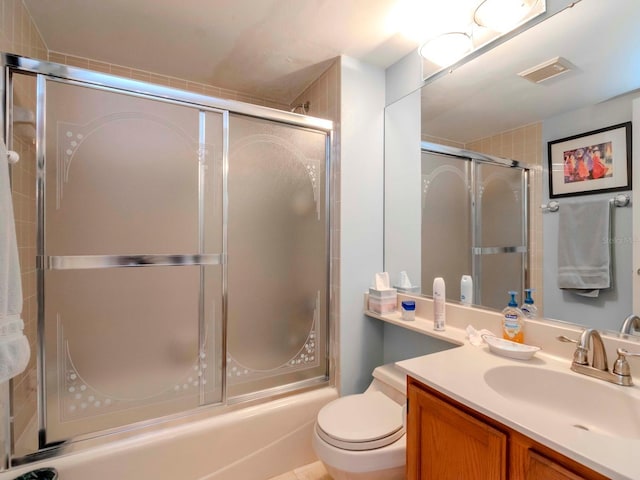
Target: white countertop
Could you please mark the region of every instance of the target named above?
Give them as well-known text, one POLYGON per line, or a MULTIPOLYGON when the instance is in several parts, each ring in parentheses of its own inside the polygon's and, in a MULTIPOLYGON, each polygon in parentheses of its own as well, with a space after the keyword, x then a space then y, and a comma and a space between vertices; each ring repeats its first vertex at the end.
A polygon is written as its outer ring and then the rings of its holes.
MULTIPOLYGON (((624 394, 640 400, 640 390, 638 386, 622 387, 581 375, 570 371, 570 361, 557 357, 538 352, 532 360, 527 361, 505 358, 490 352, 487 346, 475 347, 465 341, 463 346, 396 363, 398 367, 412 377, 452 398, 581 463, 613 479, 640 480, 640 438, 621 438, 575 428, 576 421, 567 412, 563 413, 528 402, 510 399, 493 390, 485 381, 484 374, 493 368, 508 365, 516 365, 540 369, 549 369, 582 377, 588 380, 601 383, 606 400, 606 389, 625 389, 624 394)), ((464 330, 447 326, 447 335, 459 345, 460 337, 464 338, 464 330)), ((629 418, 629 422, 640 422, 640 411, 636 411, 636 418, 629 418)), ((600 408, 607 409, 608 404, 604 400, 600 408)), ((575 398, 575 402, 581 402, 581 398, 575 398)), ((543 390, 546 385, 538 385, 543 390)))

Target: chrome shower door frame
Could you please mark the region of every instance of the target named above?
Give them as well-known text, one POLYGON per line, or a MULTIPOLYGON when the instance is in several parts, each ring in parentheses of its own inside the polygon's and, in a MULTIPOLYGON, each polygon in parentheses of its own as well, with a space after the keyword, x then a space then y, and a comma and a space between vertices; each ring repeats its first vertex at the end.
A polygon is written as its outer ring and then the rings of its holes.
MULTIPOLYGON (((273 121, 325 134, 325 210, 327 294, 326 299, 326 377, 303 381, 298 384, 276 387, 255 397, 252 401, 262 401, 291 391, 331 384, 334 380, 335 362, 330 352, 333 332, 331 316, 331 228, 330 189, 332 184, 331 151, 333 143, 333 123, 329 121, 235 101, 225 100, 63 65, 0 53, 0 59, 5 69, 5 112, 11 112, 12 75, 16 73, 37 76, 36 147, 37 183, 36 188, 37 220, 37 251, 38 331, 44 332, 44 276, 47 269, 119 268, 190 265, 200 265, 199 320, 200 337, 205 329, 204 306, 204 265, 222 264, 222 334, 221 379, 222 397, 219 403, 199 407, 193 410, 138 422, 133 430, 130 425, 78 436, 61 445, 49 444, 46 439, 46 415, 45 354, 44 335, 38 335, 38 398, 39 450, 27 456, 12 458, 12 452, 5 453, 5 467, 39 460, 43 455, 54 456, 131 436, 144 431, 153 431, 167 425, 179 424, 240 408, 240 405, 227 405, 226 367, 227 331, 227 232, 228 196, 227 181, 229 166, 229 112, 273 121), (199 111, 199 213, 199 240, 198 252, 191 255, 155 255, 147 254, 132 256, 107 255, 103 256, 45 257, 44 219, 45 167, 45 141, 46 81, 51 81, 81 86, 194 108, 199 111), (204 254, 203 228, 204 176, 202 161, 205 137, 205 118, 207 111, 223 115, 222 176, 222 252, 215 254, 204 254), (220 411, 213 413, 212 406, 220 411)), ((11 122, 7 121, 4 131, 5 138, 11 139, 11 122)), ((204 402, 204 389, 200 385, 200 400, 204 402)))

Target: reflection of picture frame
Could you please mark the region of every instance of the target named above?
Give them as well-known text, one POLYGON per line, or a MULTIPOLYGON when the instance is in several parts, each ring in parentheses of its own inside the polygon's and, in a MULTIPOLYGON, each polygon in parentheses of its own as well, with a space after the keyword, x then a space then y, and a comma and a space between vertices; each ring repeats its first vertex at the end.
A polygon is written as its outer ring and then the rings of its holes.
POLYGON ((548 142, 549 188, 550 198, 583 195, 595 193, 611 192, 631 189, 631 165, 632 149, 631 122, 624 123, 548 142))

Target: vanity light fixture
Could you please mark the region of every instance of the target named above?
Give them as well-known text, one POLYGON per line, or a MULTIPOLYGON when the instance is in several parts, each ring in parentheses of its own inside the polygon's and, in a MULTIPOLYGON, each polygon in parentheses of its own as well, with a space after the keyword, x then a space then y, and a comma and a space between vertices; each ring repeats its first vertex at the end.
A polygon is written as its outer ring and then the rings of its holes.
POLYGON ((502 33, 508 32, 514 28, 531 12, 538 2, 538 0, 484 0, 476 9, 474 13, 474 21, 477 25, 488 28, 497 32, 502 33))
POLYGON ((486 50, 486 46, 492 43, 500 37, 504 38, 530 20, 546 12, 546 0, 479 0, 474 10, 456 13, 460 17, 456 24, 462 25, 451 31, 437 35, 425 42, 419 49, 419 54, 427 60, 441 67, 447 67, 456 63, 468 55, 472 57, 475 51, 486 50))
POLYGON ((463 32, 449 32, 433 38, 422 45, 419 50, 420 55, 430 61, 442 67, 445 67, 454 63, 472 50, 473 46, 472 38, 467 34, 463 32))

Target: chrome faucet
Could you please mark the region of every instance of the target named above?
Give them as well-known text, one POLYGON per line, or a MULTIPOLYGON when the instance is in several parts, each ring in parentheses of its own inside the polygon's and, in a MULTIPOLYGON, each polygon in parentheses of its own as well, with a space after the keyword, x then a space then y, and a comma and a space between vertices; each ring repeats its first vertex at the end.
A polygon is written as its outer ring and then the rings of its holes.
POLYGON ((624 321, 621 327, 620 332, 623 334, 630 334, 634 331, 640 331, 640 317, 634 314, 627 317, 624 321))
POLYGON ((614 365, 613 372, 609 371, 605 347, 601 336, 597 330, 593 329, 587 329, 582 332, 579 340, 574 340, 564 336, 557 337, 558 340, 565 342, 571 342, 577 344, 572 363, 571 370, 586 375, 620 385, 627 386, 633 385, 629 367, 625 357, 631 355, 636 356, 640 356, 640 354, 632 354, 622 349, 617 349, 618 357, 614 365), (588 355, 591 343, 593 349, 591 366, 589 363, 588 355))

